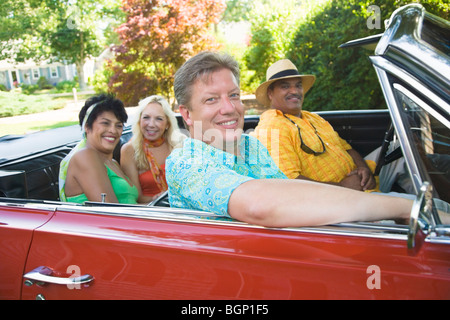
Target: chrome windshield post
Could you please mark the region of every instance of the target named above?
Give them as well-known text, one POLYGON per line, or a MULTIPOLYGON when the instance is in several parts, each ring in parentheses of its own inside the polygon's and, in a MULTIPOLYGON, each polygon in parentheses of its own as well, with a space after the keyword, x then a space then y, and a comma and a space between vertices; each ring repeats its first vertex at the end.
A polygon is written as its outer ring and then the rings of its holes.
POLYGON ((424 230, 425 226, 421 225, 420 220, 420 213, 423 212, 423 213, 427 212, 429 217, 431 215, 432 205, 432 186, 429 182, 425 181, 422 185, 412 207, 407 238, 407 243, 408 253, 411 255, 415 255, 417 254, 427 235, 427 230, 424 230))

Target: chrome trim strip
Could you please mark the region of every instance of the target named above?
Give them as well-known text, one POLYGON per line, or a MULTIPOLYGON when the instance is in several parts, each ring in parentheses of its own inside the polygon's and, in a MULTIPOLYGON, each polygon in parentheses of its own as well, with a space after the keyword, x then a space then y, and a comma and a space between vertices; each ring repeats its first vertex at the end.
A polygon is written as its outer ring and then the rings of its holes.
POLYGON ((441 244, 450 245, 450 237, 446 236, 430 236, 425 239, 425 242, 432 244, 441 244))
MULTIPOLYGON (((441 79, 445 79, 448 84, 448 75, 450 72, 450 66, 448 63, 448 58, 445 53, 438 50, 431 44, 424 40, 422 34, 423 25, 425 20, 429 21, 442 18, 434 16, 427 12, 425 8, 419 4, 410 4, 399 8, 392 13, 387 23, 386 28, 375 50, 375 55, 382 56, 396 56, 396 53, 390 52, 390 47, 406 54, 416 60, 416 62, 423 66, 441 79)), ((441 19, 446 23, 445 19, 441 19)))
POLYGON ((378 56, 371 56, 370 58, 377 71, 377 68, 382 69, 386 72, 388 72, 393 75, 394 75, 407 83, 412 87, 413 87, 426 96, 439 106, 440 108, 444 110, 448 113, 450 113, 450 108, 448 104, 442 99, 409 74, 403 70, 398 68, 396 65, 382 57, 378 56))
POLYGON ((114 208, 108 207, 106 212, 105 207, 66 207, 63 205, 57 210, 61 212, 74 212, 121 217, 129 217, 142 219, 185 223, 203 224, 228 227, 233 226, 254 229, 259 229, 320 234, 346 236, 398 240, 407 241, 407 226, 393 225, 384 225, 381 223, 346 223, 316 227, 286 228, 268 228, 261 226, 253 225, 223 217, 219 217, 207 212, 175 208, 161 207, 154 207, 132 208, 126 211, 121 208, 114 208))
POLYGON ((385 99, 388 105, 391 116, 391 119, 397 133, 399 140, 409 172, 413 180, 413 184, 415 189, 416 194, 418 193, 420 186, 423 182, 420 177, 419 173, 419 169, 417 165, 414 161, 410 161, 414 158, 412 149, 407 139, 406 131, 401 120, 401 116, 387 75, 387 72, 380 67, 374 63, 375 69, 381 85, 385 99))
MULTIPOLYGON (((443 124, 449 129, 450 129, 450 123, 447 119, 437 112, 422 100, 419 98, 417 96, 401 85, 397 83, 394 83, 393 85, 395 89, 402 93, 412 100, 423 109, 433 116, 436 120, 440 121, 443 124)), ((450 106, 446 105, 446 106, 447 107, 443 109, 450 113, 450 106)), ((443 104, 447 104, 443 101, 442 102, 443 104)))
MULTIPOLYGON (((382 222, 374 223, 361 222, 345 223, 315 227, 283 228, 268 228, 261 226, 248 224, 244 222, 219 217, 207 212, 166 207, 149 207, 145 206, 139 207, 88 207, 76 204, 52 202, 52 204, 42 203, 30 203, 20 204, 16 203, 0 202, 0 207, 21 207, 29 209, 34 209, 56 211, 56 215, 60 212, 102 215, 114 217, 123 217, 170 222, 188 223, 229 227, 236 227, 265 230, 283 231, 290 232, 344 236, 364 238, 385 239, 407 241, 407 236, 408 226, 397 225, 390 221, 387 221, 388 224, 382 222)), ((435 237, 434 242, 439 240, 435 237)))
POLYGON ((0 202, 0 207, 12 207, 29 209, 42 210, 52 211, 56 211, 58 206, 57 204, 43 203, 26 203, 6 202, 0 202))

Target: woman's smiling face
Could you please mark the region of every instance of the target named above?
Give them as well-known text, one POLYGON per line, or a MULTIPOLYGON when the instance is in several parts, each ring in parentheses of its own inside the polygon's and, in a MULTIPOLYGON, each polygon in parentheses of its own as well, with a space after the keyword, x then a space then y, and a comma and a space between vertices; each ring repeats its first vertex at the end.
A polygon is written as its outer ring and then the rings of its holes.
POLYGON ((88 144, 92 147, 105 154, 112 153, 114 149, 119 141, 123 131, 123 123, 119 120, 117 118, 113 112, 109 111, 106 111, 99 114, 92 124, 92 128, 86 128, 87 140, 88 144))
POLYGON ((169 125, 168 120, 161 105, 155 102, 152 102, 147 105, 142 112, 140 118, 140 126, 143 137, 148 140, 154 141, 162 137, 169 125))

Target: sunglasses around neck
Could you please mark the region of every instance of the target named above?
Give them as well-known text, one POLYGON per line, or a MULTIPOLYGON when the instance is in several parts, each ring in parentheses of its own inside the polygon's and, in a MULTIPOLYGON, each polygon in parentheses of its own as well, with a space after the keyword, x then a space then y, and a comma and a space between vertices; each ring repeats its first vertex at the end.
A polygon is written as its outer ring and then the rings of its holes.
POLYGON ((311 125, 314 129, 316 135, 320 141, 322 145, 322 151, 317 152, 313 150, 305 144, 302 138, 300 127, 293 121, 283 113, 283 116, 291 122, 297 127, 301 143, 301 146, 300 146, 303 151, 309 154, 314 154, 312 155, 317 156, 323 154, 326 150, 324 142, 318 134, 316 129, 314 125, 312 123, 311 125))

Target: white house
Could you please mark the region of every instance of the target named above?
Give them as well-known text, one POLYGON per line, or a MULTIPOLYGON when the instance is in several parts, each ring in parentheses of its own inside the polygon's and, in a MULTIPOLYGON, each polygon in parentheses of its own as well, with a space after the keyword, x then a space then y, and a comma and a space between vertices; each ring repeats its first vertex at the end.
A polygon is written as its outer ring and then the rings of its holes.
MULTIPOLYGON (((50 84, 55 85, 60 81, 69 80, 73 80, 77 73, 75 64, 65 64, 60 62, 46 63, 47 62, 36 63, 31 60, 26 61, 22 63, 12 63, 6 60, 0 61, 0 84, 3 84, 8 90, 12 89, 14 85, 25 84, 30 85, 37 84, 38 79, 42 76, 46 78, 50 84)), ((85 81, 87 82, 94 72, 94 61, 87 61, 84 67, 85 81)))

